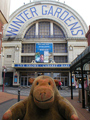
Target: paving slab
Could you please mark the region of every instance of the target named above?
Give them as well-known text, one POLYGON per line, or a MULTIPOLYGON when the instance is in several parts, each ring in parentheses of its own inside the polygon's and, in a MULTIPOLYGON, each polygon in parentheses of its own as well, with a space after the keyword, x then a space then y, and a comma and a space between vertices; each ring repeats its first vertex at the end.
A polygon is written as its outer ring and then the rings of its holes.
MULTIPOLYGON (((28 94, 29 96, 30 88, 19 88, 9 87, 5 87, 5 91, 3 93, 1 87, 0 88, 0 120, 1 120, 2 117, 5 111, 10 107, 17 102, 18 96, 18 89, 20 89, 20 98, 21 100, 27 98, 28 94)), ((75 90, 73 90, 73 100, 71 100, 71 90, 59 90, 60 94, 64 97, 70 101, 70 102, 75 108, 78 114, 79 118, 79 120, 90 120, 90 111, 89 113, 88 109, 84 108, 86 109, 82 108, 82 103, 79 103, 78 100, 79 100, 78 89, 75 90)))
POLYGON ((1 120, 3 115, 11 106, 17 102, 17 99, 10 99, 10 100, 0 103, 0 120, 1 120))

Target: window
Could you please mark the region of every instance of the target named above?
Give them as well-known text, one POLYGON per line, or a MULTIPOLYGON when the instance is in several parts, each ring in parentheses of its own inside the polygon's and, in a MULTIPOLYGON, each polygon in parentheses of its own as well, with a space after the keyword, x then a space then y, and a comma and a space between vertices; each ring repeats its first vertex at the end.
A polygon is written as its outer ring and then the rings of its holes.
POLYGON ((29 44, 22 44, 22 53, 35 53, 35 44, 33 43, 29 44))
POLYGON ((67 53, 67 44, 65 43, 54 43, 54 51, 53 49, 54 53, 67 53))
POLYGON ((40 21, 42 22, 38 22, 37 26, 35 22, 26 32, 24 37, 25 39, 38 38, 65 38, 65 35, 63 31, 59 26, 54 23, 50 25, 50 22, 48 21, 40 21), (36 33, 37 30, 37 35, 36 33), (50 34, 51 33, 53 34, 50 34))
POLYGON ((11 58, 11 55, 7 55, 7 58, 11 58))
POLYGON ((34 61, 35 59, 35 57, 33 56, 22 56, 21 59, 21 63, 31 63, 33 59, 34 61))
POLYGON ((64 34, 60 27, 53 23, 53 34, 55 38, 59 38, 57 37, 61 38, 59 37, 63 38, 66 36, 64 34))
POLYGON ((42 21, 44 22, 39 22, 39 28, 38 26, 39 36, 41 38, 45 38, 46 36, 46 38, 50 36, 50 22, 44 21, 46 22, 42 21))
POLYGON ((67 56, 54 56, 54 61, 57 63, 67 63, 67 56))
POLYGON ((28 39, 31 38, 35 38, 36 30, 36 24, 35 24, 31 26, 27 31, 24 37, 24 38, 28 39))
POLYGON ((50 23, 49 21, 41 21, 40 23, 39 21, 36 28, 36 23, 31 26, 26 32, 24 37, 25 39, 38 38, 65 38, 65 35, 62 29, 57 25, 55 23, 51 24, 51 25, 50 27, 50 23), (37 35, 36 36, 36 31, 39 31, 37 33, 39 34, 37 35), (50 33, 52 32, 54 34, 51 35, 50 33), (51 31, 51 29, 50 28, 54 29, 51 31))

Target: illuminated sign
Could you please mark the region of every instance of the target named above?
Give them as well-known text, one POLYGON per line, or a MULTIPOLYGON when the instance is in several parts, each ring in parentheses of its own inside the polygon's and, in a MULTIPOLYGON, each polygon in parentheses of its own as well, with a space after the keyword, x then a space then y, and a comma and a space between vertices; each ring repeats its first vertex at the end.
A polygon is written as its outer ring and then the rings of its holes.
POLYGON ((19 32, 22 26, 26 24, 26 22, 30 21, 34 18, 38 18, 40 17, 44 18, 46 15, 46 18, 50 17, 51 18, 57 19, 67 27, 71 34, 71 35, 75 37, 76 36, 83 36, 84 38, 84 32, 80 22, 77 18, 77 16, 76 16, 69 10, 64 8, 64 7, 56 5, 44 4, 38 4, 40 5, 35 5, 27 8, 18 13, 12 20, 8 25, 7 29, 6 36, 16 36, 19 32))

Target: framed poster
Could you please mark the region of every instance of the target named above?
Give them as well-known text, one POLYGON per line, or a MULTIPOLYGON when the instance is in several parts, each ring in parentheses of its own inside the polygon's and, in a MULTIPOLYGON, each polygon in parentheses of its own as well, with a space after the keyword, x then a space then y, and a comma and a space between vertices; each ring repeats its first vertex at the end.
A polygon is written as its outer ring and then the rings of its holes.
POLYGON ((35 56, 35 61, 39 63, 47 63, 51 61, 53 56, 52 57, 53 49, 53 44, 51 43, 36 43, 36 47, 35 56))

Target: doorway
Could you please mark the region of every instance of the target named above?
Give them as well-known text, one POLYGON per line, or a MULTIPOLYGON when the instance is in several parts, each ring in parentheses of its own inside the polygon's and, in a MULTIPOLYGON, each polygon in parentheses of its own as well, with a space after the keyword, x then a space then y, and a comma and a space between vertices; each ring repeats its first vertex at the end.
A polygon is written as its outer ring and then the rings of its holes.
POLYGON ((50 76, 51 78, 51 73, 38 73, 37 76, 45 75, 46 76, 50 76))
POLYGON ((27 76, 21 76, 20 85, 23 86, 27 86, 28 82, 27 84, 27 76))
POLYGON ((62 76, 61 78, 62 86, 68 86, 68 77, 64 77, 62 76))

